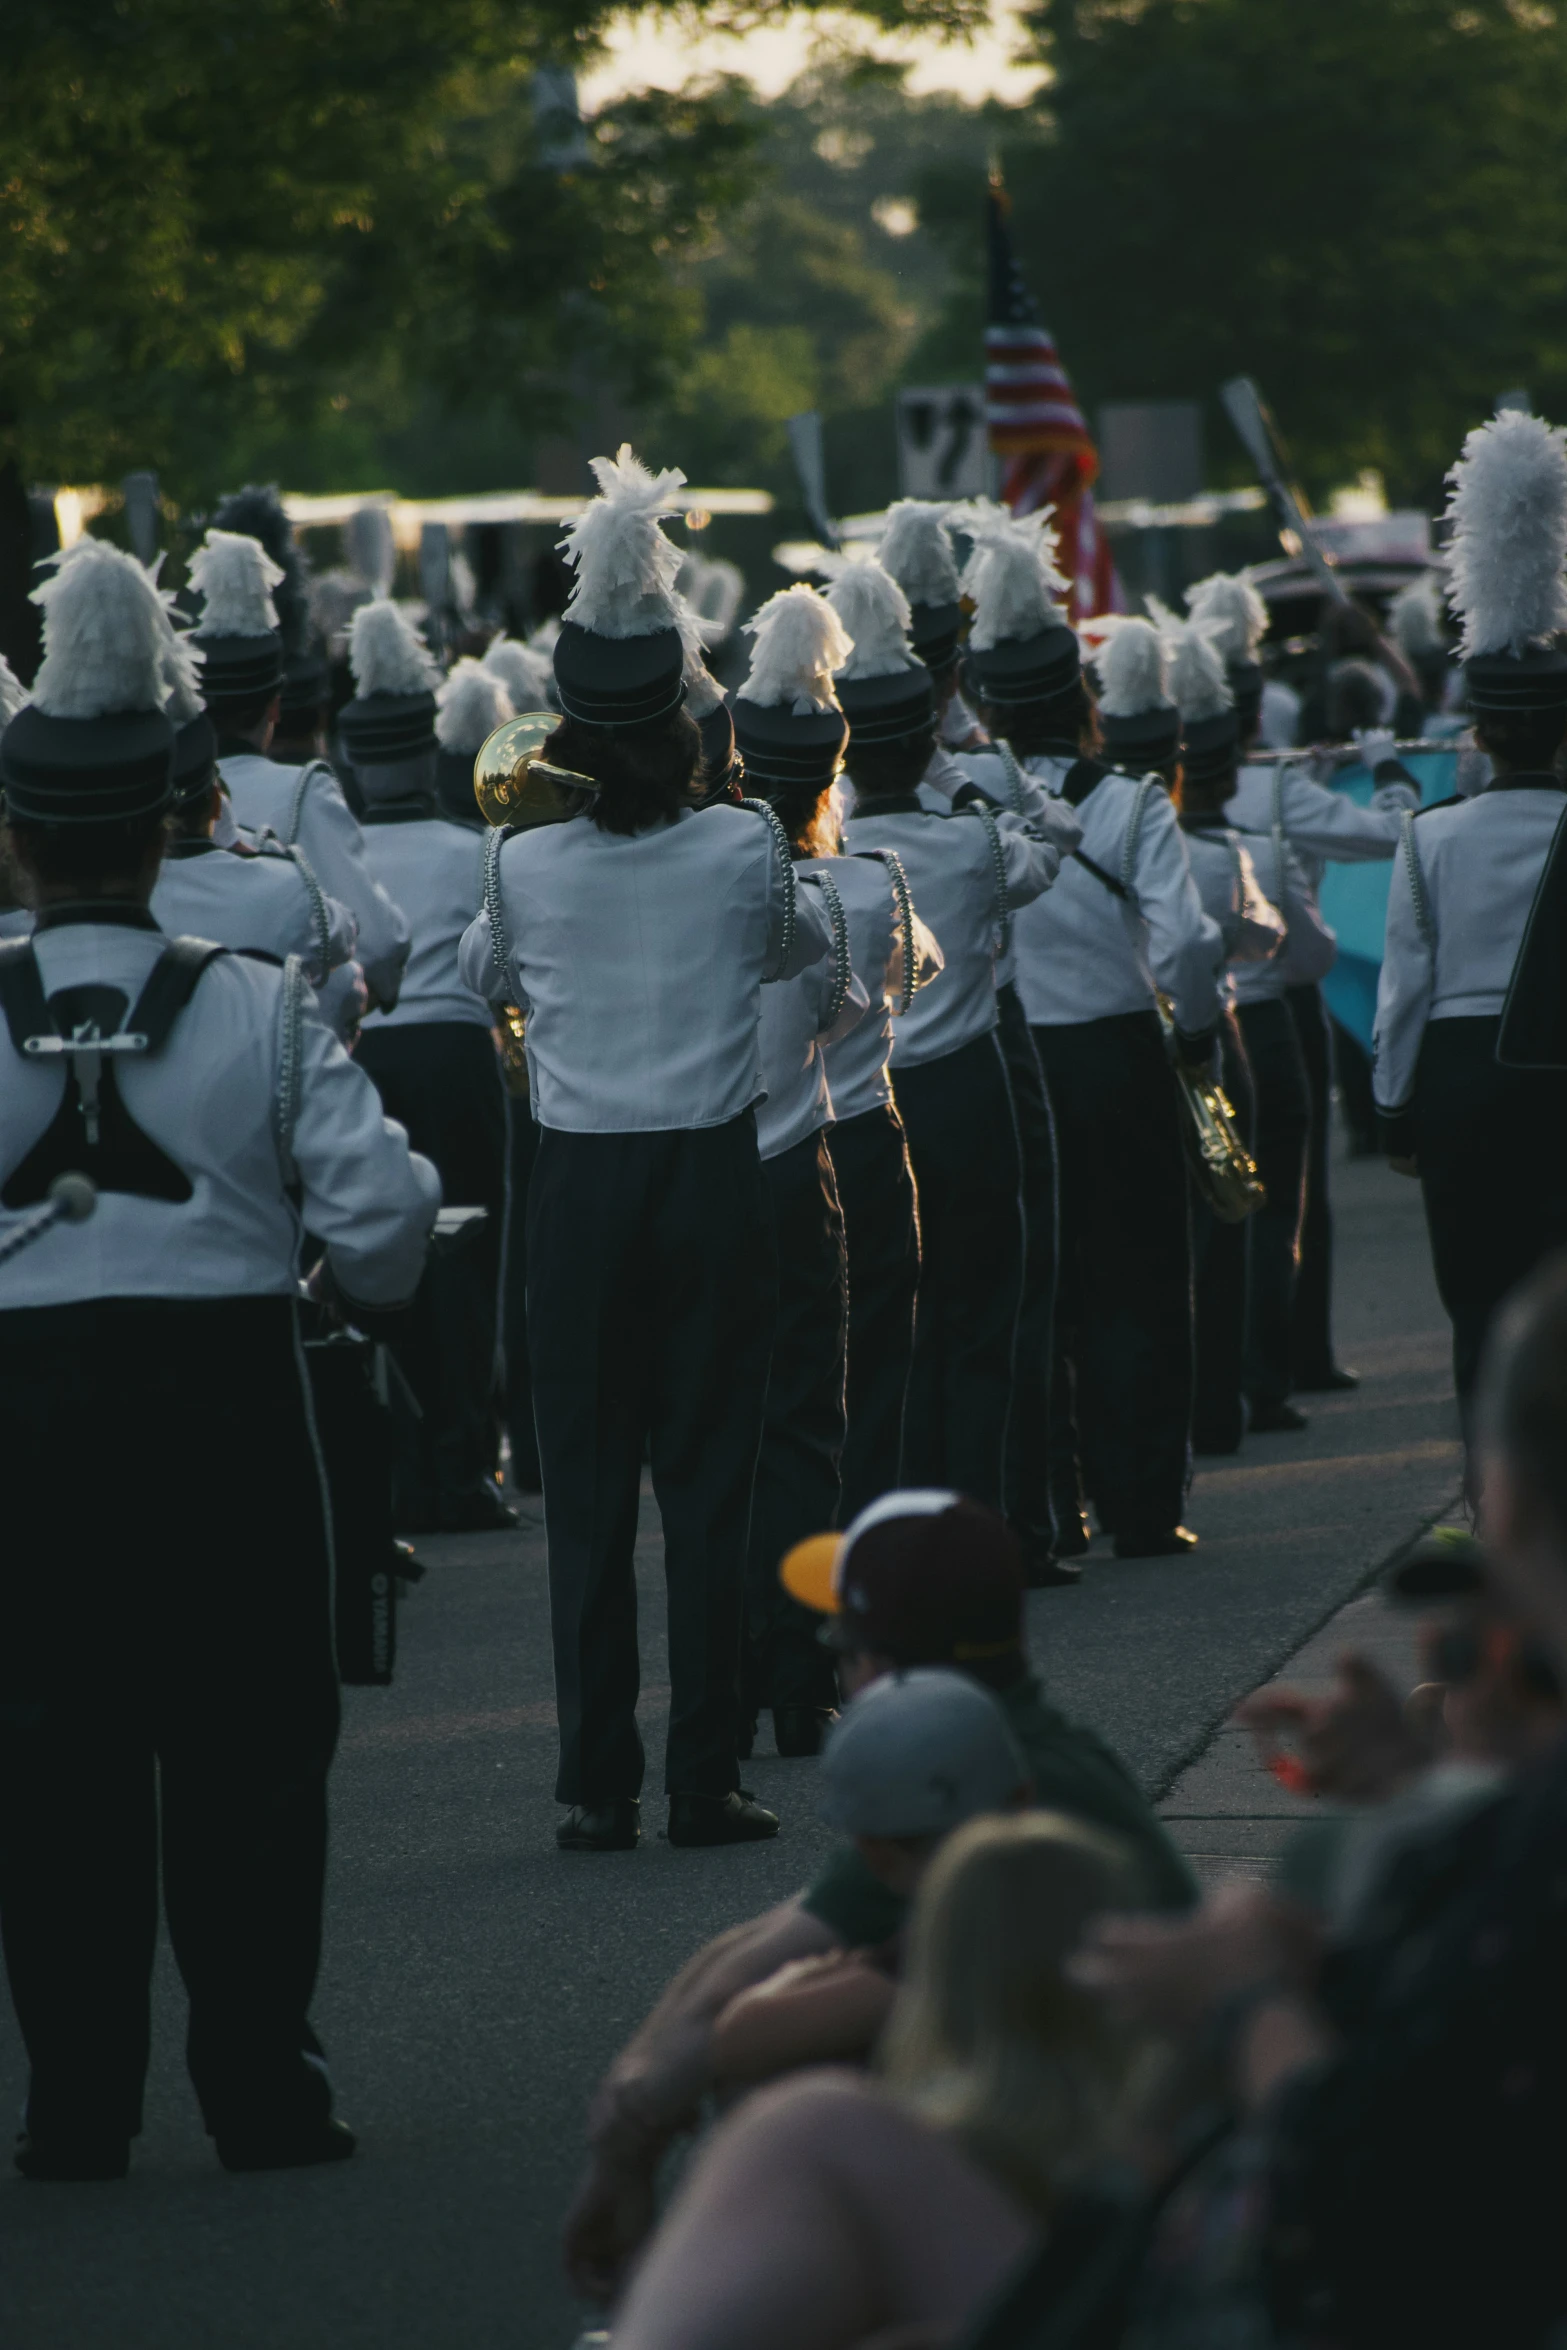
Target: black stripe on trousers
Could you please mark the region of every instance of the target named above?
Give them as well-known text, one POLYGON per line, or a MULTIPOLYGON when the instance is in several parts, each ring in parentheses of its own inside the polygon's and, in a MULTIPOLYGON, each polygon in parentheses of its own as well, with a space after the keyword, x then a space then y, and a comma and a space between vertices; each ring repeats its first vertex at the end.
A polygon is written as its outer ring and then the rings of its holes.
POLYGON ((748 1707, 830 1708, 836 1701, 836 1677, 831 1659, 816 1637, 821 1618, 788 1596, 779 1580, 779 1563, 792 1545, 837 1523, 841 1494, 840 1466, 844 1444, 847 1301, 844 1225, 826 1133, 820 1129, 762 1165, 772 1211, 778 1266, 778 1311, 752 1504, 747 1581, 745 1689, 748 1707))
POLYGON ((1415 1143, 1437 1286, 1452 1327, 1455 1388, 1467 1423, 1487 1331, 1499 1305, 1548 1253, 1567 1243, 1567 1072, 1501 1069, 1495 1061, 1498 1018, 1432 1019, 1423 1033, 1414 1094, 1415 1143))
POLYGON ((849 1300, 846 1434, 843 1455, 840 1523, 848 1524, 865 1506, 901 1483, 905 1405, 912 1366, 920 1252, 917 1198, 904 1127, 895 1107, 870 1110, 830 1128, 827 1139, 836 1176, 847 1245, 849 1300))
POLYGON ((0 1416, 6 1429, 5 1526, 0 1548, 0 1910, 13 1998, 31 2064, 28 2124, 38 2138, 71 2141, 136 2133, 149 2045, 149 1991, 161 1877, 169 1930, 191 2005, 187 2058, 208 2129, 218 2135, 305 2129, 325 2116, 331 2099, 307 2016, 319 1959, 326 1837, 326 1779, 338 1728, 326 1521, 289 1298, 107 1300, 0 1314, 0 1416))
POLYGON ((922 1257, 913 1366, 905 1422, 904 1477, 911 1486, 951 1486, 999 1510, 1003 1507, 1003 1470, 1023 1269, 1023 1235, 1018 1144, 1000 1047, 993 1031, 942 1057, 911 1067, 893 1066, 894 1090, 904 1124, 919 1202, 922 1257))
POLYGON ((664 1774, 667 1788, 723 1795, 738 1784, 741 1618, 749 1517, 778 1297, 772 1225, 751 1110, 707 1129, 634 1133, 541 1132, 528 1193, 528 1336, 544 1494, 560 1751, 557 1800, 591 1804, 639 1793, 645 1760, 635 1717, 639 1678, 634 1547, 645 1435, 663 1530, 672 1695, 664 1774))

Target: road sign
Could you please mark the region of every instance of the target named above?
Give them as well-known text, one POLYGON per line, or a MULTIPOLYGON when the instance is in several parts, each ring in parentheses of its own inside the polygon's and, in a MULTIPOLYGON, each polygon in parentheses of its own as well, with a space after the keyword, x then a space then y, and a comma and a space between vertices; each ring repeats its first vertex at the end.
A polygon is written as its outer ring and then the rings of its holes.
POLYGON ((974 385, 903 389, 896 397, 900 487, 904 496, 932 499, 959 499, 985 495, 989 486, 988 450, 984 424, 984 404, 981 386, 974 385))

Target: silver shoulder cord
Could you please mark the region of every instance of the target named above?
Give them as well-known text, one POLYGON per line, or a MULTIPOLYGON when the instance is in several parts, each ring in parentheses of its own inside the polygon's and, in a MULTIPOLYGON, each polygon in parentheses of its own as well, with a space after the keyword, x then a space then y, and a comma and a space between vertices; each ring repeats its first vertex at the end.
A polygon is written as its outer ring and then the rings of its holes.
POLYGON ((309 862, 300 848, 292 839, 285 852, 301 874, 309 897, 317 950, 316 961, 323 983, 328 975, 331 944, 331 927, 326 908, 325 894, 309 862))
POLYGON ((767 801, 746 796, 739 804, 763 818, 771 828, 784 888, 783 939, 776 968, 764 976, 767 983, 778 979, 787 968, 792 955, 797 917, 797 879, 794 868, 793 853, 786 830, 776 812, 767 801))
POLYGON ((1436 931, 1417 848, 1414 826, 1414 812, 1406 809, 1401 819, 1401 846, 1409 877, 1414 916, 1418 933, 1427 951, 1434 955, 1436 944, 1436 931))
POLYGON ((998 913, 998 951, 1004 956, 1010 946, 1012 930, 1012 918, 1008 903, 1009 894, 1005 855, 995 817, 982 799, 965 802, 965 811, 981 819, 987 831, 996 878, 998 913))
POLYGON ((1145 812, 1152 792, 1162 787, 1156 777, 1145 776, 1138 783, 1123 848, 1120 879, 1127 899, 1134 907, 1137 903, 1134 879, 1137 852, 1145 812))
POLYGON ((1009 743, 998 737, 995 746, 999 753, 1007 779, 1012 801, 1012 811, 1020 818, 1025 818, 1026 810, 1023 789, 1023 776, 1021 767, 1009 743))
POLYGON ((826 871, 818 870, 806 878, 819 886, 827 904, 833 935, 833 981, 823 1026, 829 1030, 836 1022, 846 1001, 852 976, 846 913, 835 883, 826 871))
POLYGON ((302 820, 305 802, 310 786, 318 774, 332 775, 332 770, 326 761, 317 758, 309 761, 301 771, 296 786, 285 844, 291 849, 297 841, 302 820))
POLYGON ((302 1023, 307 982, 302 959, 292 954, 285 961, 283 975, 277 1103, 278 1148, 286 1182, 298 1180, 293 1153, 293 1142, 299 1116, 302 1084, 302 1023))
POLYGON ((511 834, 505 827, 488 832, 484 847, 482 892, 484 909, 489 920, 492 959, 498 976, 504 981, 509 980, 510 944, 506 929, 499 873, 500 854, 511 834))

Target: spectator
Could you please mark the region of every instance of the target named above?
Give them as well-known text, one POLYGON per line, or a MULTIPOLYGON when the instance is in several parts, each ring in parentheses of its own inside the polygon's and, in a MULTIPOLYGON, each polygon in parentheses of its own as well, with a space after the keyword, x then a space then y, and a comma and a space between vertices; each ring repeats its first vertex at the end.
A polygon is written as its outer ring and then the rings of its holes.
POLYGON ((929 1872, 914 1915, 909 1975, 890 2025, 886 2086, 823 2070, 762 2094, 721 2127, 700 2157, 630 2289, 613 2334, 618 2350, 841 2350, 893 2328, 898 2343, 943 2343, 1050 2231, 1069 2186, 1108 2147, 1132 2047, 1068 1981, 1063 1967, 1090 1917, 1115 1895, 1120 1863, 1105 1839, 1056 1816, 1031 1814, 1012 1820, 976 1820, 949 1840, 929 1872))

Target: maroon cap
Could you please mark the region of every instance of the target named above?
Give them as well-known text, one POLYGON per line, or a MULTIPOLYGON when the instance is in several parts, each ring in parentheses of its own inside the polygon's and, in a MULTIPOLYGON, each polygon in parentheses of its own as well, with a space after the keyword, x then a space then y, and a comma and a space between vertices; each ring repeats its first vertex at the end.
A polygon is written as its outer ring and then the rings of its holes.
POLYGON ((956 1494, 910 1491, 885 1495, 857 1518, 842 1537, 821 1537, 801 1546, 784 1562, 783 1579, 796 1596, 832 1614, 834 1645, 887 1655, 903 1666, 959 1665, 983 1671, 1023 1654, 1025 1581, 1021 1547, 997 1512, 956 1494))

